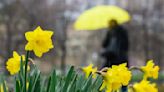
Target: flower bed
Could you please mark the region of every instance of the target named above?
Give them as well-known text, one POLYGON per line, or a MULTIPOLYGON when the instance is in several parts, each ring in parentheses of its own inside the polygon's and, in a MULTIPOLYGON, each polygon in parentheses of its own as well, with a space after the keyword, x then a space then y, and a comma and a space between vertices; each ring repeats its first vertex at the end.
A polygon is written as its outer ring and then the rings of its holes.
POLYGON ((154 83, 149 80, 150 78, 157 79, 158 75, 159 67, 154 64, 153 60, 148 61, 146 66, 136 67, 127 68, 125 63, 118 65, 114 65, 111 67, 107 67, 100 70, 99 70, 91 64, 89 66, 81 68, 80 69, 84 72, 85 76, 82 74, 77 72, 73 65, 69 70, 66 76, 57 75, 55 70, 53 70, 51 74, 45 79, 44 79, 36 65, 35 65, 33 60, 29 57, 30 52, 32 51, 34 52, 36 56, 40 57, 54 47, 51 38, 54 32, 50 31, 41 29, 41 27, 37 27, 34 31, 28 32, 25 33, 25 37, 28 42, 25 47, 26 52, 27 52, 25 56, 24 55, 20 55, 15 51, 13 51, 13 57, 9 58, 6 64, 6 67, 9 72, 15 79, 13 84, 15 88, 9 88, 8 88, 7 84, 4 79, 0 83, 0 92, 10 92, 10 89, 11 89, 11 92, 105 92, 119 92, 122 87, 123 86, 127 86, 128 90, 128 92, 158 92, 158 90, 155 83, 154 83), (132 71, 137 69, 141 71, 142 73, 143 71, 143 79, 139 82, 132 84, 128 83, 131 81, 132 77, 132 71))

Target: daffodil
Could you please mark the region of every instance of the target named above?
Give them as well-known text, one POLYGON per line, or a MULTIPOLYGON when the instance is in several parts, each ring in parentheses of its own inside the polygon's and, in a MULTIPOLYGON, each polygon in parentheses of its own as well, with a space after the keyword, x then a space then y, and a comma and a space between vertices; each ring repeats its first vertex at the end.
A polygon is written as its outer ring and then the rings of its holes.
MULTIPOLYGON (((6 67, 8 71, 9 71, 11 75, 17 74, 20 70, 20 66, 21 62, 20 64, 21 60, 21 56, 15 51, 13 51, 13 57, 8 59, 8 61, 6 63, 6 67)), ((23 63, 25 61, 25 57, 26 56, 22 55, 23 63)), ((29 64, 27 69, 29 72, 30 68, 30 67, 29 64)), ((23 67, 24 67, 24 66, 23 65, 23 67)))
MULTIPOLYGON (((6 62, 7 67, 6 67, 8 71, 9 71, 11 75, 13 75, 19 72, 20 70, 20 69, 21 56, 19 56, 19 55, 15 50, 13 53, 13 57, 8 59, 7 64, 6 62)), ((24 55, 22 55, 22 56, 24 60, 24 55)))
POLYGON ((92 75, 93 73, 93 78, 97 77, 96 76, 95 72, 97 71, 97 68, 93 68, 93 64, 88 65, 90 66, 84 67, 83 66, 82 71, 85 73, 86 77, 87 79, 91 73, 92 75))
POLYGON ((30 51, 34 51, 35 55, 39 57, 41 57, 43 53, 46 53, 47 52, 54 47, 52 43, 52 39, 51 38, 53 34, 53 33, 52 31, 44 30, 39 26, 40 27, 37 27, 34 31, 30 32, 26 32, 25 35, 26 39, 28 42, 25 47, 25 50, 30 51))
POLYGON ((151 78, 157 79, 158 77, 159 66, 154 66, 155 64, 154 65, 153 60, 149 60, 146 65, 147 66, 142 66, 141 69, 144 73, 144 79, 151 78))
POLYGON ((113 65, 111 69, 110 67, 107 71, 108 72, 102 72, 103 79, 103 83, 100 89, 101 90, 105 88, 106 88, 106 92, 110 92, 119 90, 119 89, 123 86, 121 85, 126 86, 128 85, 132 75, 131 74, 131 70, 130 72, 126 66, 127 64, 125 63, 123 64, 117 65, 113 65))
POLYGON ((139 83, 135 83, 133 86, 134 92, 158 92, 158 88, 157 90, 156 85, 155 83, 150 83, 150 82, 146 80, 143 80, 139 83))
POLYGON ((127 86, 128 85, 130 80, 131 80, 131 75, 132 77, 131 70, 130 72, 126 66, 128 65, 125 63, 119 65, 118 66, 114 65, 112 67, 113 70, 118 72, 116 73, 118 74, 115 74, 120 76, 119 80, 120 80, 122 85, 125 86, 127 86))

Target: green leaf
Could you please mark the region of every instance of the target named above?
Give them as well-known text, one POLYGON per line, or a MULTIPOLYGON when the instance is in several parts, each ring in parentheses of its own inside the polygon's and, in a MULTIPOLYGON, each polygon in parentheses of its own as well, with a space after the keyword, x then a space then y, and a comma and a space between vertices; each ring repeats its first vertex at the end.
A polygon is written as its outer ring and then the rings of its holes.
POLYGON ((29 76, 29 83, 28 92, 31 92, 32 90, 33 85, 35 77, 36 77, 36 74, 32 74, 34 75, 32 76, 33 75, 29 76))
POLYGON ((27 73, 28 61, 30 51, 27 51, 25 59, 25 69, 24 73, 25 71, 24 80, 24 86, 25 84, 24 88, 24 92, 28 92, 26 90, 26 85, 27 77, 27 73))
POLYGON ((57 82, 56 77, 56 71, 54 70, 51 76, 50 87, 50 88, 49 92, 57 92, 55 91, 56 87, 56 80, 57 82))
POLYGON ((15 79, 15 92, 21 92, 21 89, 20 85, 19 80, 15 79))
POLYGON ((67 92, 68 87, 73 76, 74 72, 74 66, 71 66, 71 67, 67 75, 64 87, 63 86, 63 91, 61 92, 67 92))
POLYGON ((69 86, 69 88, 67 92, 76 92, 76 83, 77 79, 76 81, 78 75, 76 74, 73 79, 69 86))
POLYGON ((17 78, 15 78, 15 81, 19 81, 19 82, 20 86, 19 84, 21 91, 23 89, 24 85, 24 78, 22 74, 21 76, 20 72, 17 76, 17 78))
POLYGON ((5 82, 3 80, 3 88, 4 92, 7 92, 7 87, 5 82))
POLYGON ((57 81, 58 79, 56 87, 56 89, 57 87, 56 92, 62 92, 63 89, 61 88, 63 88, 65 83, 65 78, 64 80, 65 76, 57 76, 57 81))
POLYGON ((24 67, 22 55, 21 57, 20 66, 20 70, 19 75, 20 73, 23 77, 24 76, 24 72, 23 65, 24 67))
POLYGON ((45 92, 49 92, 50 88, 51 80, 51 75, 48 79, 47 91, 45 92))
POLYGON ((80 75, 77 80, 76 85, 77 83, 76 89, 81 90, 84 85, 83 85, 85 81, 84 82, 85 78, 83 75, 79 74, 80 75))
POLYGON ((31 92, 36 92, 36 90, 41 90, 37 88, 41 87, 40 86, 40 72, 37 68, 36 70, 35 77, 34 76, 34 81, 31 82, 33 82, 31 92))
POLYGON ((45 90, 46 86, 45 88, 46 77, 43 77, 41 81, 41 82, 40 86, 41 84, 40 92, 47 92, 45 90))
POLYGON ((95 80, 92 85, 91 89, 94 89, 91 91, 95 92, 99 92, 99 90, 102 84, 102 77, 101 76, 97 76, 95 80))
POLYGON ((92 76, 91 74, 85 83, 82 89, 82 92, 91 92, 89 91, 87 90, 91 90, 89 89, 92 84, 92 76))
POLYGON ((40 74, 38 78, 36 81, 34 92, 40 92, 41 88, 40 81, 40 74))

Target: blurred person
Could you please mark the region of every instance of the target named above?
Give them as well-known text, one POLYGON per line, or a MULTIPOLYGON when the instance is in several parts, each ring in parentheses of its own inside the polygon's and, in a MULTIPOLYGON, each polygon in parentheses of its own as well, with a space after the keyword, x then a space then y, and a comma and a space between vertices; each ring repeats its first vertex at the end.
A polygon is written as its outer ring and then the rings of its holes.
POLYGON ((111 20, 110 22, 109 20, 108 26, 109 24, 108 29, 108 31, 106 36, 102 44, 102 46, 103 50, 101 54, 105 59, 106 62, 105 63, 103 67, 111 67, 113 65, 118 65, 122 63, 127 63, 128 65, 128 50, 129 46, 128 37, 127 30, 125 28, 118 24, 116 20, 111 20))
MULTIPOLYGON (((103 56, 105 60, 105 62, 103 66, 104 67, 111 67, 113 65, 118 65, 123 63, 127 63, 127 67, 128 65, 128 47, 129 49, 128 35, 127 30, 125 28, 118 24, 116 20, 112 20, 108 22, 108 31, 106 36, 102 44, 102 49, 103 47, 101 54, 101 56, 103 56)), ((126 87, 122 87, 122 92, 126 92, 126 87)))

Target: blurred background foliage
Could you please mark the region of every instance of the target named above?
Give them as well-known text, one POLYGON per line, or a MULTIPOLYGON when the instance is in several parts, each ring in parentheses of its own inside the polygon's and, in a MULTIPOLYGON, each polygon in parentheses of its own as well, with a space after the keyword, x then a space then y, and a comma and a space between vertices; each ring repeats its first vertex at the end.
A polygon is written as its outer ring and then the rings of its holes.
MULTIPOLYGON (((164 36, 163 38, 164 32, 164 5, 163 7, 164 1, 162 0, 0 0, 0 42, 1 40, 0 47, 0 59, 1 67, 3 68, 7 59, 11 56, 13 49, 23 54, 25 42, 24 33, 35 28, 39 25, 44 29, 53 30, 55 34, 53 38, 55 49, 51 50, 48 54, 44 55, 43 59, 37 58, 34 60, 45 61, 43 62, 37 62, 40 68, 43 73, 49 73, 51 69, 55 67, 64 71, 66 66, 74 65, 77 66, 81 66, 86 65, 90 63, 94 63, 96 65, 100 67, 103 61, 101 57, 99 56, 99 52, 101 48, 102 41, 107 31, 106 30, 98 31, 75 31, 73 27, 74 22, 82 12, 94 6, 99 5, 116 5, 121 7, 127 10, 131 14, 132 18, 130 22, 125 25, 128 30, 130 45, 129 55, 129 59, 130 65, 143 65, 149 59, 153 59, 161 68, 161 73, 164 65, 164 49, 163 51, 164 43, 164 36)), ((35 58, 33 54, 30 56, 35 58)))

